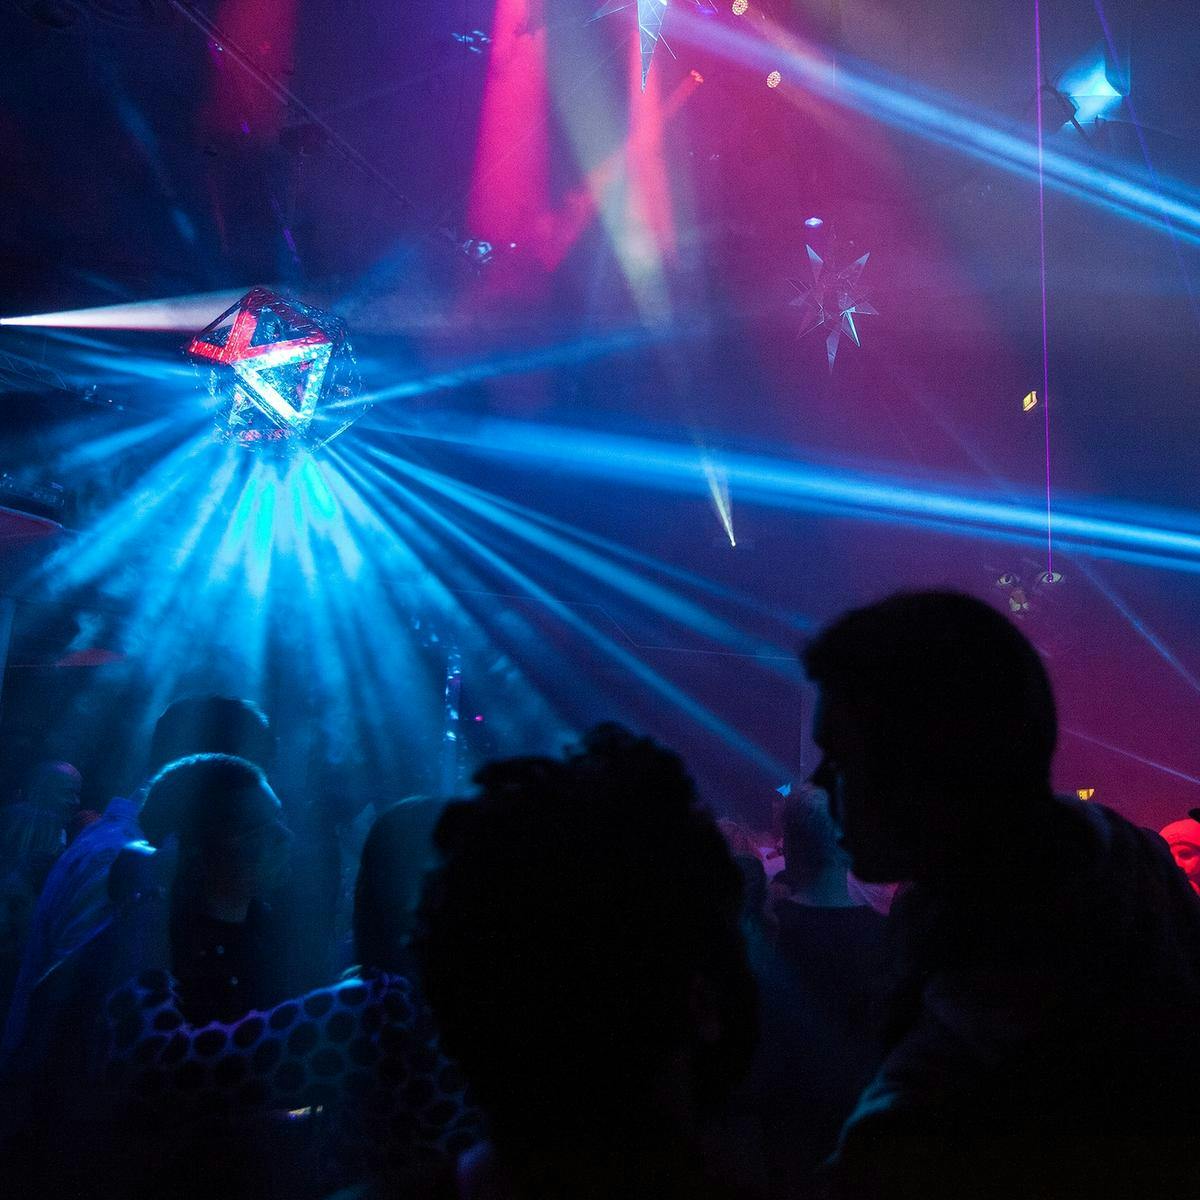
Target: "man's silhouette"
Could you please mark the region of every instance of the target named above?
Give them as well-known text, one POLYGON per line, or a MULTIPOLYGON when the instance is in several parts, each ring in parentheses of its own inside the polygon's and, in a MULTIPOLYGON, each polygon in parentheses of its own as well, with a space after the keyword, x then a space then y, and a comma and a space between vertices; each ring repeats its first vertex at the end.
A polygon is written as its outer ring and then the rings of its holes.
POLYGON ((1200 1027, 1200 907, 1161 839, 1102 806, 1055 798, 1049 781, 1057 724, 1052 688, 1036 651, 1011 622, 981 602, 951 592, 900 595, 841 617, 804 651, 805 666, 820 690, 813 734, 824 756, 814 781, 826 790, 855 874, 867 882, 908 881, 891 914, 902 980, 893 999, 888 1055, 846 1126, 832 1167, 839 1196, 1156 1196, 1171 1192, 1196 1123, 1188 1098, 1200 1027))

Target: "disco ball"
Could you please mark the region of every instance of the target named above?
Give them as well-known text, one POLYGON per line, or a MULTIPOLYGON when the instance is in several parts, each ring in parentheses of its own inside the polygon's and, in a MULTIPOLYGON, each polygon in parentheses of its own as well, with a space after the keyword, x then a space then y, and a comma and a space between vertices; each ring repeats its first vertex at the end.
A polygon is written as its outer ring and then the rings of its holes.
POLYGON ((217 406, 217 435, 247 447, 291 451, 301 448, 318 449, 336 438, 361 417, 369 405, 363 400, 360 375, 344 323, 332 314, 277 295, 264 288, 254 288, 188 342, 186 353, 193 361, 210 366, 209 387, 217 406))

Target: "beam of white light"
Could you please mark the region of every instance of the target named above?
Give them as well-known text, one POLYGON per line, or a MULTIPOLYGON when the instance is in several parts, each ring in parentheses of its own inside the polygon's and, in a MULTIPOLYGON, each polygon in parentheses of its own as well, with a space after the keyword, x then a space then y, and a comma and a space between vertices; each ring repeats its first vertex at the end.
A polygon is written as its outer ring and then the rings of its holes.
MULTIPOLYGON (((1039 171, 1037 141, 1014 122, 1006 129, 996 117, 967 109, 957 101, 906 81, 892 79, 879 71, 840 57, 835 70, 831 62, 783 31, 773 28, 770 42, 727 24, 707 21, 682 8, 675 17, 676 36, 758 71, 783 65, 789 82, 835 104, 846 106, 890 124, 1030 179, 1039 171)), ((1178 235, 1200 244, 1200 207, 1194 192, 1130 172, 1117 173, 1108 162, 1086 155, 1084 146, 1073 153, 1046 148, 1043 158, 1046 185, 1140 222, 1156 224, 1171 220, 1178 235)))
POLYGON ((1079 730, 1066 728, 1063 732, 1087 743, 1151 768, 1162 773, 1192 784, 1200 785, 1200 778, 1186 773, 1141 755, 1133 751, 1117 746, 1079 730))
POLYGON ((219 313, 237 301, 248 289, 233 290, 47 313, 0 318, 0 325, 62 328, 192 332, 205 326, 219 313))
POLYGON ((706 478, 714 507, 732 547, 737 545, 732 522, 730 495, 727 476, 724 471, 716 467, 709 458, 704 457, 701 462, 702 469, 706 478))

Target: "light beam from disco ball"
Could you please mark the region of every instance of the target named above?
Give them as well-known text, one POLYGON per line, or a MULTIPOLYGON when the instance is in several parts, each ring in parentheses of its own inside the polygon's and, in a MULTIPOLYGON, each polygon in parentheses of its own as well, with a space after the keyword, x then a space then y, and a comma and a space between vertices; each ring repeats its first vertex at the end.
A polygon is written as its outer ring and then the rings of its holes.
POLYGON ((194 361, 210 366, 209 389, 218 403, 217 432, 220 437, 251 448, 269 448, 291 452, 304 448, 315 451, 332 441, 358 420, 369 406, 361 401, 362 381, 344 323, 331 314, 258 287, 251 290, 190 340, 184 351, 194 361))

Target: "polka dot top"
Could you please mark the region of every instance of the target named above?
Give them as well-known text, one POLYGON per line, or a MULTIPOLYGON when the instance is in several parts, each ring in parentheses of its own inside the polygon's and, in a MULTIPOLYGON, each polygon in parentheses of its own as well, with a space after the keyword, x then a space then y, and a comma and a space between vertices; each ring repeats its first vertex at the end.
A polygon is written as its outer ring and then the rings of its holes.
POLYGON ((481 1124, 457 1068, 442 1055, 430 1013, 406 977, 369 971, 264 1011, 252 1011, 231 1024, 187 1025, 182 1014, 177 982, 164 971, 147 972, 113 994, 106 1007, 108 1046, 106 1080, 126 1114, 145 1128, 215 1116, 245 1117, 249 1111, 326 1116, 327 1153, 346 1169, 390 1173, 441 1158, 453 1158, 482 1138, 481 1124))

